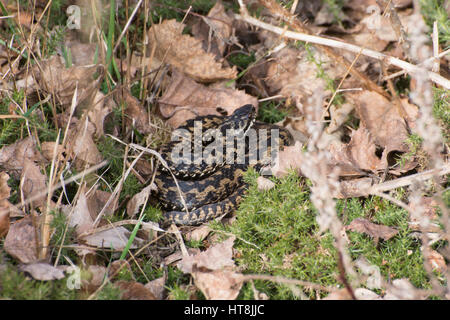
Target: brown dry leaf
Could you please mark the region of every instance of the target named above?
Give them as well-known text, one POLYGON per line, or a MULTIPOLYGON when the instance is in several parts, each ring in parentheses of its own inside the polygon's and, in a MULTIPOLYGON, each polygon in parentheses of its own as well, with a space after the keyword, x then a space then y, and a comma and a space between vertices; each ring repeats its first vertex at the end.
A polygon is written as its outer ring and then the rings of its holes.
POLYGON ((114 285, 119 288, 122 292, 121 299, 124 300, 158 300, 143 284, 133 281, 117 281, 114 285))
POLYGON ((149 42, 149 48, 148 52, 155 50, 154 58, 166 62, 170 64, 190 77, 201 82, 213 82, 219 80, 236 78, 237 74, 236 67, 230 68, 222 67, 222 63, 215 60, 215 56, 211 53, 207 53, 203 50, 201 41, 188 35, 182 34, 185 25, 174 20, 165 20, 159 24, 154 24, 148 32, 149 42))
POLYGON ((243 284, 243 276, 240 274, 232 271, 226 270, 215 270, 204 272, 194 269, 193 275, 195 282, 196 286, 201 290, 207 299, 212 300, 232 300, 236 299, 239 294, 241 288, 243 284))
POLYGON ((206 268, 210 270, 218 270, 227 267, 234 267, 234 262, 232 259, 232 249, 234 242, 235 238, 233 236, 222 242, 214 245, 207 249, 207 250, 194 255, 184 256, 177 266, 181 270, 185 273, 192 273, 192 269, 194 264, 199 268, 206 268))
MULTIPOLYGON (((126 245, 131 233, 125 228, 121 226, 99 231, 92 234, 84 235, 86 233, 92 231, 94 220, 99 212, 90 212, 87 198, 84 192, 81 192, 75 207, 74 207, 72 213, 69 208, 64 208, 63 212, 68 218, 68 222, 69 226, 75 228, 75 231, 78 237, 89 245, 101 248, 113 248, 117 250, 122 250, 126 245)), ((136 248, 144 241, 136 236, 130 248, 136 248)))
POLYGON ((349 225, 345 227, 345 231, 346 230, 354 231, 360 233, 364 233, 374 238, 375 243, 378 243, 380 237, 381 238, 386 241, 395 236, 399 231, 391 227, 386 226, 373 223, 365 218, 355 218, 349 225))
POLYGON ((22 263, 27 264, 37 261, 37 249, 38 249, 35 236, 39 236, 39 232, 34 232, 36 231, 33 225, 31 215, 27 215, 26 217, 11 224, 10 229, 5 239, 4 244, 4 250, 10 255, 22 263))
POLYGON ((438 252, 434 250, 430 250, 429 256, 427 257, 428 261, 431 265, 432 269, 441 273, 443 273, 447 271, 447 265, 445 260, 443 256, 438 252))
POLYGON ((185 234, 185 237, 187 241, 201 241, 205 239, 212 231, 212 229, 207 225, 201 225, 201 226, 185 234))
POLYGON ((348 144, 338 143, 333 143, 329 145, 329 150, 333 158, 331 163, 342 168, 340 175, 342 176, 347 175, 361 175, 365 171, 377 172, 379 170, 383 169, 381 159, 376 155, 377 148, 368 130, 361 126, 359 129, 351 133, 351 140, 348 144))
POLYGON ((19 266, 19 270, 29 273, 33 279, 43 281, 59 280, 65 277, 63 270, 61 268, 55 267, 47 263, 38 262, 33 264, 21 265, 19 266))
MULTIPOLYGON (((409 147, 405 142, 409 136, 406 121, 415 119, 403 119, 400 115, 395 104, 391 102, 381 95, 375 92, 367 91, 362 91, 364 92, 352 95, 356 106, 356 111, 361 121, 360 125, 368 130, 375 144, 383 149, 381 157, 381 167, 386 168, 395 164, 397 157, 401 154, 409 151, 409 147)), ((389 170, 392 174, 399 174, 410 170, 417 166, 415 162, 409 160, 403 167, 389 170)), ((402 100, 402 109, 405 109, 403 106, 406 102, 402 100)), ((412 105, 407 107, 406 109, 413 109, 412 105)))
MULTIPOLYGON (((90 192, 87 198, 87 206, 92 218, 95 219, 104 207, 110 198, 112 194, 109 192, 101 190, 95 190, 92 192, 90 192)), ((104 209, 103 216, 112 216, 117 208, 117 201, 111 201, 108 206, 104 209)))
POLYGON ((10 188, 7 183, 9 177, 7 173, 1 171, 0 176, 0 239, 4 237, 8 232, 10 225, 10 218, 9 209, 11 205, 8 200, 10 196, 10 188))
MULTIPOLYGON (((53 159, 55 147, 56 142, 50 141, 48 142, 42 142, 41 145, 41 149, 43 157, 48 161, 52 161, 53 159)), ((56 148, 56 161, 63 161, 63 154, 65 150, 62 145, 58 145, 56 148)))
POLYGON ((417 300, 421 299, 421 300, 425 299, 426 293, 420 291, 415 287, 411 284, 409 280, 405 278, 397 279, 393 280, 391 285, 387 288, 386 293, 383 298, 383 300, 417 300))
POLYGON ((40 168, 32 161, 25 159, 24 161, 24 165, 21 176, 21 189, 23 197, 24 202, 33 198, 32 202, 31 202, 34 207, 38 207, 43 208, 46 202, 47 181, 47 177, 43 174, 41 172, 40 168))
POLYGON ((37 149, 35 141, 31 136, 26 138, 18 141, 13 144, 3 147, 0 151, 0 167, 4 169, 9 173, 16 178, 19 178, 22 170, 24 166, 25 159, 28 159, 30 161, 34 161, 40 164, 45 163, 45 159, 37 149))
MULTIPOLYGON (((164 258, 164 264, 166 265, 170 265, 176 262, 181 260, 183 257, 183 255, 181 251, 179 250, 164 258)), ((196 248, 188 248, 188 254, 191 256, 199 254, 201 252, 200 249, 196 248)))
POLYGON ((127 206, 127 213, 129 217, 134 217, 138 212, 140 207, 145 204, 151 193, 151 191, 156 191, 157 189, 156 185, 154 183, 149 185, 136 194, 128 201, 127 206))
POLYGON ((205 251, 192 256, 183 256, 183 258, 176 266, 185 273, 191 273, 195 281, 196 286, 203 292, 208 299, 235 299, 239 293, 241 287, 243 283, 242 275, 236 273, 232 270, 235 266, 232 256, 232 249, 235 238, 231 237, 223 242, 213 245, 205 251))
POLYGON ((83 288, 87 290, 88 292, 92 292, 94 291, 101 286, 104 281, 107 274, 107 270, 104 266, 94 265, 89 265, 88 269, 83 271, 85 271, 87 276, 83 276, 81 280, 81 284, 83 288))
POLYGON ((98 91, 98 87, 102 79, 101 76, 94 80, 94 76, 101 73, 101 69, 97 66, 73 66, 69 68, 65 67, 64 63, 59 56, 54 56, 49 59, 41 62, 34 69, 33 76, 40 89, 44 91, 47 94, 54 94, 57 102, 66 107, 71 106, 75 88, 77 88, 77 105, 85 100, 86 98, 91 97, 98 91))
POLYGON ((84 168, 86 164, 94 165, 102 161, 102 157, 93 139, 93 135, 95 131, 95 128, 93 124, 89 122, 87 118, 83 121, 75 121, 76 125, 69 129, 67 141, 67 145, 66 150, 70 159, 74 159, 75 164, 77 168, 84 168))
POLYGON ((372 186, 373 182, 372 178, 367 177, 363 178, 339 181, 339 185, 340 187, 336 194, 332 195, 339 199, 343 199, 347 198, 356 197, 367 196, 367 191, 372 186))
POLYGON ((348 120, 348 116, 354 109, 354 105, 350 103, 345 103, 339 106, 333 104, 330 108, 330 115, 331 119, 330 124, 326 129, 327 133, 331 134, 336 131, 348 120))
POLYGON ((161 300, 164 298, 165 287, 166 277, 162 277, 158 278, 149 282, 145 285, 146 289, 147 289, 154 295, 156 299, 161 300))
POLYGON ((68 207, 63 207, 62 212, 66 215, 68 219, 68 223, 69 227, 75 228, 75 231, 78 236, 92 229, 94 220, 91 215, 89 210, 86 196, 84 192, 80 192, 78 199, 74 208, 68 207))
POLYGON ((346 288, 341 288, 343 289, 338 289, 330 293, 329 295, 322 299, 323 300, 352 300, 352 296, 351 295, 346 288))
MULTIPOLYGON (((91 235, 85 236, 82 238, 88 245, 100 248, 107 248, 119 251, 123 250, 126 246, 131 234, 132 233, 125 228, 121 226, 98 232, 91 235)), ((143 244, 144 240, 140 239, 139 237, 135 237, 131 245, 130 244, 130 249, 135 249, 139 246, 143 244)))
POLYGON ((284 147, 284 149, 279 152, 277 161, 276 161, 274 166, 270 168, 273 175, 277 177, 281 177, 286 175, 289 170, 295 170, 300 173, 301 156, 302 152, 302 145, 299 141, 295 141, 295 145, 291 146, 284 147))
POLYGON ((172 127, 176 128, 187 120, 199 116, 203 116, 212 114, 221 115, 220 110, 224 110, 229 115, 233 113, 236 109, 246 104, 252 104, 255 108, 259 105, 257 98, 250 96, 243 91, 225 88, 210 88, 198 83, 178 72, 174 72, 170 85, 159 101, 160 111, 164 118, 169 118, 168 122, 172 127))
POLYGON ((81 43, 77 40, 74 41, 67 41, 63 44, 65 44, 67 50, 71 49, 70 50, 72 64, 75 66, 80 66, 93 65, 94 63, 95 55, 97 44, 93 43, 81 43))
POLYGON ((201 19, 196 24, 192 26, 192 33, 197 39, 202 40, 204 51, 214 53, 217 58, 223 57, 227 44, 231 42, 230 38, 232 34, 233 19, 225 13, 225 8, 220 0, 219 0, 209 12, 206 18, 201 19))
MULTIPOLYGON (((367 8, 370 6, 375 6, 379 7, 376 0, 349 0, 344 2, 344 7, 349 9, 363 11, 367 13, 367 8)), ((392 0, 392 2, 396 8, 403 8, 411 5, 412 1, 413 0, 392 0)))
POLYGON ((98 91, 96 93, 91 106, 88 109, 87 113, 90 121, 95 127, 95 136, 98 137, 105 135, 105 121, 109 115, 113 114, 113 110, 115 106, 115 103, 111 96, 106 97, 102 92, 98 91))
POLYGON ((155 128, 150 125, 150 119, 149 115, 147 111, 141 103, 127 90, 124 89, 117 92, 116 98, 118 101, 122 101, 125 103, 126 107, 124 111, 126 124, 128 128, 135 127, 139 132, 143 134, 147 134, 155 132, 155 128))
MULTIPOLYGON (((300 52, 296 49, 286 47, 273 55, 271 60, 267 64, 267 69, 265 81, 270 89, 271 94, 280 94, 287 98, 292 98, 295 102, 299 110, 303 112, 303 105, 308 97, 318 90, 326 87, 326 80, 316 77, 319 71, 317 65, 308 59, 306 50, 300 52)), ((320 53, 315 49, 311 49, 317 61, 322 61, 321 67, 330 78, 334 79, 345 72, 341 66, 337 65, 327 56, 320 53)))
POLYGON ((268 179, 263 177, 264 176, 261 176, 257 178, 257 186, 259 191, 266 191, 271 189, 275 187, 275 183, 268 179))
POLYGON ((295 141, 299 141, 302 143, 306 143, 308 140, 309 135, 307 131, 304 115, 300 117, 287 117, 283 120, 275 124, 277 125, 281 127, 282 127, 290 132, 294 140, 295 141))
POLYGON ((118 277, 119 279, 120 274, 126 273, 130 275, 131 275, 132 279, 135 280, 133 275, 132 273, 131 266, 128 262, 127 260, 116 260, 111 263, 111 264, 108 271, 108 277, 112 280, 117 280, 118 277))

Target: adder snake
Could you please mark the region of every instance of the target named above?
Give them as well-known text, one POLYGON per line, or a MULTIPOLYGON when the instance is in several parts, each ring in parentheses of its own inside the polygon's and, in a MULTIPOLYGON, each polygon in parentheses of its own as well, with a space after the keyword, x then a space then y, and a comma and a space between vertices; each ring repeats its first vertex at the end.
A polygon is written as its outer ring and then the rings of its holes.
POLYGON ((265 164, 270 164, 271 156, 275 156, 279 145, 288 145, 292 142, 292 138, 288 131, 277 126, 255 121, 256 112, 252 105, 246 105, 239 108, 231 116, 218 116, 212 115, 199 117, 189 120, 175 131, 174 139, 160 148, 160 154, 167 163, 169 170, 161 166, 155 177, 155 183, 158 188, 158 195, 159 201, 166 211, 163 216, 169 221, 181 225, 196 225, 229 213, 235 210, 240 201, 247 187, 242 175, 250 166, 259 171, 265 164))

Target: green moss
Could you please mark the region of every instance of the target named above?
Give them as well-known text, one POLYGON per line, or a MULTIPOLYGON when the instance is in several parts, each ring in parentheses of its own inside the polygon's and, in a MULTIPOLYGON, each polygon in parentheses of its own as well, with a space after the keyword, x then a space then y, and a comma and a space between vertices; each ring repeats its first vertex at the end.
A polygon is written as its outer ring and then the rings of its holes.
POLYGON ((8 265, 4 271, 0 271, 0 299, 25 300, 57 300, 76 299, 77 295, 77 292, 73 290, 69 290, 66 285, 66 279, 50 281, 41 281, 30 279, 21 272, 17 271, 17 266, 8 265))
POLYGON ((450 46, 450 20, 444 4, 445 4, 445 0, 419 0, 421 11, 426 22, 430 28, 430 30, 433 30, 433 24, 436 20, 438 24, 439 43, 444 46, 450 46))
POLYGON ((450 90, 439 88, 434 88, 433 91, 434 95, 434 99, 433 114, 439 121, 441 126, 443 135, 447 143, 450 141, 450 90))
MULTIPOLYGON (((309 191, 304 179, 292 174, 280 180, 274 179, 276 187, 271 190, 262 192, 257 190, 255 172, 249 171, 246 176, 251 185, 249 191, 236 214, 237 218, 233 225, 225 227, 217 223, 209 224, 215 229, 224 230, 236 235, 235 249, 239 252, 236 262, 244 273, 277 275, 316 283, 329 286, 339 285, 336 252, 332 235, 327 232, 320 235, 316 219, 317 212, 309 198, 309 191)), ((344 224, 349 224, 354 218, 365 217, 376 223, 394 227, 399 231, 395 237, 387 241, 380 240, 378 245, 367 235, 355 232, 347 232, 350 240, 349 251, 353 260, 362 256, 379 268, 387 281, 399 278, 407 278, 418 287, 425 288, 429 286, 427 276, 423 266, 423 257, 420 250, 420 243, 411 235, 411 231, 408 227, 408 213, 389 202, 376 197, 371 197, 365 200, 356 198, 337 201, 336 209, 344 224)), ((288 286, 267 281, 253 281, 257 290, 265 293, 272 299, 293 299, 298 298, 288 286)), ((253 290, 247 284, 241 291, 239 298, 246 299, 253 299, 253 290)), ((312 299, 316 298, 316 292, 305 290, 304 294, 312 299)), ((396 196, 403 197, 401 189, 396 196)))
POLYGON ((258 112, 257 120, 258 120, 269 123, 276 123, 283 120, 287 115, 288 114, 285 110, 281 110, 278 107, 277 103, 271 101, 261 102, 258 112))

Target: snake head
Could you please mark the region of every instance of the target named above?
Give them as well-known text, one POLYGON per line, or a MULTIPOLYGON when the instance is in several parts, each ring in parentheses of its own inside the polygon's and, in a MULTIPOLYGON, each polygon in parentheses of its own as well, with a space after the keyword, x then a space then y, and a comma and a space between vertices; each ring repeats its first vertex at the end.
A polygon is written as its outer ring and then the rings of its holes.
POLYGON ((203 135, 202 140, 204 144, 209 143, 214 139, 219 131, 224 138, 226 136, 227 130, 234 130, 234 135, 239 135, 242 133, 245 135, 255 122, 256 114, 256 108, 250 104, 242 106, 234 111, 233 114, 225 118, 222 124, 221 124, 214 130, 210 131, 203 135))
POLYGON ((234 130, 234 135, 239 135, 242 133, 245 135, 249 129, 253 126, 256 116, 256 110, 254 106, 250 104, 247 104, 235 110, 231 116, 229 116, 219 128, 223 135, 226 136, 226 130, 234 130))

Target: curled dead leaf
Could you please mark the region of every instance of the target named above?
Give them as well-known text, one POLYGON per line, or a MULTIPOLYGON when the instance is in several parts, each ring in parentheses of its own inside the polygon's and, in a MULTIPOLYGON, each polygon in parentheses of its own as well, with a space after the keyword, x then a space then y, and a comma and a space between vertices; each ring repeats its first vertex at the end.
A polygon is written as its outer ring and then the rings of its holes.
MULTIPOLYGON (((41 149, 43 157, 48 161, 52 161, 54 156, 55 146, 56 142, 50 141, 48 142, 42 142, 41 145, 41 149)), ((56 145, 56 155, 55 157, 56 161, 62 161, 64 157, 63 154, 65 150, 62 145, 58 145, 57 147, 56 145)))
POLYGON ((4 237, 8 232, 10 224, 10 216, 9 209, 11 205, 8 200, 10 196, 10 188, 7 183, 9 176, 7 173, 1 171, 0 176, 0 239, 4 237))
POLYGON ((117 281, 114 285, 119 288, 122 292, 121 299, 124 300, 158 300, 143 284, 133 281, 117 281))
POLYGON ((182 33, 185 25, 175 20, 165 20, 159 24, 154 24, 148 32, 149 42, 149 52, 155 51, 154 58, 168 63, 195 80, 202 82, 213 82, 218 80, 235 78, 237 75, 236 67, 231 68, 223 67, 221 62, 216 62, 214 54, 204 52, 201 41, 190 36, 182 33))
POLYGON ((117 208, 117 201, 111 201, 106 208, 104 208, 107 203, 112 195, 111 193, 106 191, 100 190, 91 191, 87 197, 87 203, 88 209, 92 219, 95 219, 103 209, 103 216, 112 216, 117 208))
POLYGON ((24 165, 21 177, 21 188, 23 196, 23 202, 30 201, 33 206, 43 208, 46 202, 47 178, 43 173, 42 175, 40 168, 33 162, 27 159, 24 160, 24 165))
POLYGON ((207 225, 205 224, 206 225, 201 225, 201 226, 187 233, 186 234, 185 236, 186 240, 191 241, 201 241, 205 239, 213 230, 207 225))
POLYGON ((259 192, 260 191, 266 191, 271 189, 275 187, 275 183, 268 179, 261 176, 260 175, 257 179, 257 184, 259 192))
POLYGON ((161 300, 164 298, 164 294, 165 288, 166 277, 162 277, 158 278, 147 283, 145 286, 155 297, 156 299, 161 300))
POLYGON ((435 250, 430 250, 429 254, 427 258, 427 259, 431 266, 433 270, 443 273, 447 271, 447 266, 446 262, 444 258, 440 253, 435 250))
POLYGON ((64 272, 61 268, 55 267, 47 263, 38 262, 35 263, 24 265, 19 266, 19 270, 29 273, 34 279, 44 281, 59 280, 65 278, 64 272))
POLYGON ((214 53, 217 58, 223 57, 227 43, 231 43, 230 38, 232 34, 233 20, 230 16, 225 13, 225 8, 220 0, 218 1, 208 13, 207 17, 200 20, 195 24, 193 25, 192 30, 193 35, 198 39, 202 40, 203 47, 205 51, 214 53))
MULTIPOLYGON (((407 123, 415 120, 410 117, 415 115, 413 105, 408 105, 404 99, 400 105, 392 104, 388 99, 377 93, 372 91, 363 91, 363 92, 351 95, 355 101, 356 111, 361 121, 361 126, 367 129, 373 142, 382 150, 381 159, 381 166, 383 169, 394 165, 399 155, 409 151, 406 141, 409 136, 407 123), (405 110, 410 110, 407 114, 405 110)), ((390 172, 394 174, 399 174, 413 169, 417 164, 413 161, 408 161, 400 168, 391 169, 390 172)))
POLYGON ((199 116, 203 116, 212 114, 219 115, 224 115, 219 111, 224 111, 227 115, 231 115, 236 109, 246 104, 251 104, 257 108, 258 104, 258 100, 242 91, 225 88, 210 88, 198 83, 178 72, 174 72, 171 83, 159 101, 159 106, 162 117, 169 118, 168 122, 173 128, 177 127, 189 119, 199 116))
POLYGON ((129 91, 124 89, 119 91, 116 96, 116 100, 125 102, 126 107, 124 111, 126 118, 125 118, 127 126, 130 128, 134 127, 143 134, 147 134, 151 133, 155 131, 154 127, 150 125, 150 118, 148 113, 138 99, 131 95, 129 91), (119 97, 119 93, 121 94, 119 97))
POLYGON ((275 166, 271 167, 271 172, 274 176, 279 177, 285 176, 290 170, 294 170, 300 172, 301 157, 302 151, 302 145, 299 141, 295 141, 295 145, 291 146, 283 147, 285 148, 278 153, 278 158, 275 162, 275 166))
POLYGON ((203 293, 207 299, 212 300, 232 300, 236 299, 239 294, 241 288, 243 284, 244 277, 240 274, 232 271, 226 270, 215 270, 204 272, 199 272, 195 268, 192 274, 196 285, 203 293))
POLYGON ((69 158, 74 160, 76 167, 84 168, 87 163, 93 165, 102 161, 102 156, 98 150, 93 138, 93 135, 95 131, 95 127, 86 118, 85 121, 75 121, 76 124, 72 127, 69 130, 66 149, 68 154, 69 158))
POLYGON ((91 215, 89 210, 86 196, 84 192, 81 192, 76 203, 75 207, 72 208, 68 207, 63 208, 62 212, 66 215, 68 219, 68 223, 69 227, 75 228, 76 235, 80 235, 92 229, 94 220, 91 215))
POLYGON ((341 167, 340 176, 364 175, 366 171, 376 172, 383 169, 383 165, 381 160, 377 155, 377 148, 368 130, 361 126, 358 130, 351 132, 351 141, 347 144, 339 142, 329 144, 329 150, 332 156, 332 165, 341 167))
POLYGON ((196 286, 203 292, 208 299, 235 299, 238 295, 243 282, 243 276, 232 271, 235 265, 232 259, 232 249, 235 238, 231 237, 226 240, 212 246, 205 251, 194 255, 184 256, 181 261, 177 264, 178 268, 185 273, 191 273, 195 281, 196 286))
POLYGON ((90 121, 95 127, 95 136, 98 137, 105 135, 105 127, 107 123, 106 121, 109 115, 113 114, 113 110, 115 106, 115 103, 111 96, 106 97, 102 92, 98 91, 95 95, 92 104, 88 109, 87 113, 90 121))
POLYGON ((347 230, 354 231, 360 233, 364 233, 374 238, 375 243, 378 243, 379 237, 386 241, 390 239, 395 236, 399 231, 391 227, 386 226, 373 223, 365 218, 355 218, 349 225, 344 228, 347 230))
POLYGON ((150 184, 132 197, 128 202, 127 205, 127 212, 128 216, 133 217, 137 214, 140 207, 145 204, 150 195, 151 191, 155 191, 157 189, 155 184, 150 184))
POLYGON ((19 220, 12 224, 4 242, 4 250, 13 257, 22 263, 27 264, 37 261, 37 252, 38 248, 35 236, 39 236, 39 232, 36 231, 33 225, 31 215, 27 215, 27 216, 19 220))
POLYGON ((66 107, 71 106, 74 93, 77 87, 77 105, 89 97, 95 94, 102 79, 102 76, 98 76, 95 80, 96 75, 102 75, 102 69, 97 66, 73 66, 67 69, 60 57, 55 55, 49 59, 41 62, 35 68, 33 74, 35 80, 41 90, 47 94, 55 95, 55 98, 57 102, 66 107))
POLYGON ((27 137, 12 144, 4 147, 0 149, 0 167, 4 169, 14 177, 19 178, 21 172, 24 166, 25 159, 39 163, 45 163, 45 159, 37 149, 35 141, 32 137, 27 137))
MULTIPOLYGON (((95 247, 102 248, 106 248, 113 249, 119 251, 123 250, 127 245, 129 239, 132 233, 125 228, 121 226, 110 229, 101 231, 100 231, 82 238, 87 244, 95 247)), ((139 247, 145 241, 136 236, 130 246, 130 249, 135 249, 139 247)))
POLYGON ((211 270, 217 270, 221 269, 225 267, 234 267, 234 262, 232 259, 232 249, 234 242, 234 237, 231 237, 223 242, 214 245, 207 249, 207 250, 194 255, 184 256, 177 266, 181 270, 185 273, 192 273, 192 270, 194 263, 198 269, 201 267, 211 270))
MULTIPOLYGON (((297 107, 303 113, 303 106, 307 98, 320 89, 326 87, 326 80, 317 77, 318 71, 318 67, 312 60, 308 58, 309 53, 304 50, 300 52, 296 49, 286 47, 271 56, 270 60, 267 64, 266 79, 265 81, 272 94, 279 94, 287 98, 292 98, 295 102, 297 107)), ((345 72, 340 65, 335 64, 329 57, 315 49, 312 49, 311 53, 317 61, 321 61, 321 69, 326 72, 328 77, 335 78, 345 72)))

